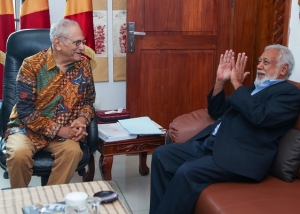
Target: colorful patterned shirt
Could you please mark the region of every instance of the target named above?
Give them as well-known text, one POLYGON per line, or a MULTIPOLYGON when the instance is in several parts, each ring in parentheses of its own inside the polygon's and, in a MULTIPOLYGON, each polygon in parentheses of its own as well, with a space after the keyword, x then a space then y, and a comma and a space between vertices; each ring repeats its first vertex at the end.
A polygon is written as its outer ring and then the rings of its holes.
POLYGON ((17 77, 17 84, 16 95, 17 101, 11 112, 10 119, 6 133, 6 137, 10 134, 17 132, 23 133, 30 138, 37 149, 41 149, 47 146, 53 139, 57 138, 57 133, 61 126, 68 126, 76 119, 81 116, 85 117, 89 123, 93 116, 92 106, 95 100, 95 90, 91 67, 88 59, 85 58, 70 65, 65 73, 64 73, 57 67, 52 54, 52 50, 51 48, 44 50, 24 60, 17 77))

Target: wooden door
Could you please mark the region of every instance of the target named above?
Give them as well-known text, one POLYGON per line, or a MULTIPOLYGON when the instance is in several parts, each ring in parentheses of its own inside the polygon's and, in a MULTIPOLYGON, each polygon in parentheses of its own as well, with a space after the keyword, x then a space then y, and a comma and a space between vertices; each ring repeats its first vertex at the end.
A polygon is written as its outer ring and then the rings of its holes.
POLYGON ((187 113, 200 108, 206 108, 207 104, 206 97, 215 82, 215 74, 220 54, 230 47, 230 34, 232 26, 231 22, 232 16, 232 0, 190 0, 186 1, 180 0, 127 0, 127 22, 135 22, 135 31, 141 32, 145 32, 146 36, 135 36, 135 52, 131 53, 127 52, 126 102, 127 108, 130 111, 131 117, 148 116, 155 121, 167 129, 169 124, 176 116, 187 113))

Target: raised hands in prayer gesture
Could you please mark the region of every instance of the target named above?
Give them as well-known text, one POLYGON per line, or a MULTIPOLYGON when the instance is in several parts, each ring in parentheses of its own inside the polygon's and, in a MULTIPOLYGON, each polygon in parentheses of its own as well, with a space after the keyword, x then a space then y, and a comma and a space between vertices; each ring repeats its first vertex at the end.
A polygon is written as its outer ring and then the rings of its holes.
POLYGON ((234 58, 232 57, 231 61, 232 67, 231 78, 231 82, 234 88, 236 89, 241 86, 244 85, 242 84, 244 80, 250 73, 251 72, 246 72, 244 71, 246 66, 247 60, 247 55, 246 57, 245 53, 239 53, 237 59, 236 63, 234 62, 234 58))
POLYGON ((250 72, 244 72, 247 60, 247 56, 243 53, 239 53, 237 59, 235 63, 234 52, 231 50, 226 50, 224 54, 221 54, 216 77, 216 82, 214 87, 213 96, 217 94, 222 90, 223 90, 225 82, 230 79, 233 86, 236 90, 239 86, 242 86, 242 84, 246 76, 250 74, 250 72))
POLYGON ((225 54, 221 54, 220 59, 220 61, 218 67, 216 81, 220 82, 224 82, 223 83, 230 79, 231 75, 232 67, 232 58, 234 61, 234 52, 231 50, 226 50, 225 54))

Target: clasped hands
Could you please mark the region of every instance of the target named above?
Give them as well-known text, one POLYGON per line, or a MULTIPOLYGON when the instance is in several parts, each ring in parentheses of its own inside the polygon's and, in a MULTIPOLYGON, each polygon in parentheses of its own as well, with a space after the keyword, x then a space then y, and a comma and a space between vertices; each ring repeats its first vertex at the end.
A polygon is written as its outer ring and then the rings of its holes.
POLYGON ((59 136, 63 138, 70 139, 77 141, 84 140, 84 139, 88 134, 86 130, 86 122, 87 122, 85 117, 78 117, 77 119, 72 122, 70 126, 62 127, 59 130, 57 134, 59 136))
POLYGON ((237 61, 235 63, 234 52, 231 50, 226 50, 225 54, 220 56, 220 61, 218 67, 216 80, 216 84, 219 84, 224 85, 225 82, 230 79, 233 86, 236 89, 241 86, 244 80, 250 73, 251 72, 246 72, 244 71, 246 66, 247 58, 247 56, 243 53, 239 53, 237 57, 237 61))

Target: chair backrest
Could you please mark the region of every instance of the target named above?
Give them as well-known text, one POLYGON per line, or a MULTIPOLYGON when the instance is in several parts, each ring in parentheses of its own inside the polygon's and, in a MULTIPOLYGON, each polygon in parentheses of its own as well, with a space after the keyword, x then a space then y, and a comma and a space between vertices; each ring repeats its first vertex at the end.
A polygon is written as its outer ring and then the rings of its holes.
POLYGON ((1 134, 6 130, 12 108, 16 102, 16 79, 19 69, 22 64, 23 60, 28 57, 35 54, 44 49, 48 49, 51 44, 50 40, 49 29, 25 29, 27 30, 22 30, 12 33, 7 40, 6 49, 7 50, 6 55, 4 70, 3 88, 3 92, 2 121, 0 121, 2 126, 0 132, 1 134))

